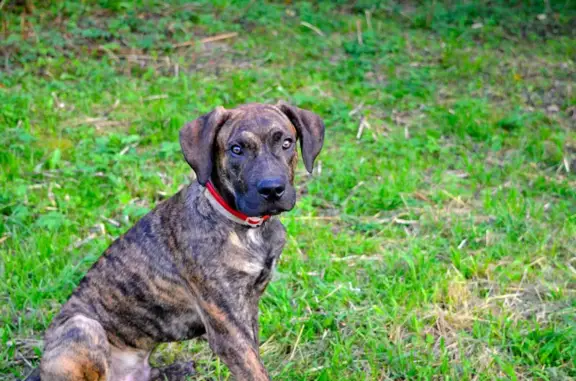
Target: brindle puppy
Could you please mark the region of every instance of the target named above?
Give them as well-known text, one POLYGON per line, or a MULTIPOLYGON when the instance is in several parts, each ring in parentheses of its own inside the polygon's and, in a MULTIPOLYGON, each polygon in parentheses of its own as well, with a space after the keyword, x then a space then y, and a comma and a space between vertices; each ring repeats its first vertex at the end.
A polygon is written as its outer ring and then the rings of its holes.
POLYGON ((46 332, 44 354, 39 368, 27 380, 67 380, 134 381, 164 379, 179 380, 194 373, 193 363, 174 364, 165 368, 151 368, 148 364, 149 355, 158 343, 187 340, 206 333, 211 348, 227 365, 237 380, 270 380, 259 356, 258 321, 258 303, 285 243, 285 229, 275 215, 293 208, 295 203, 294 174, 297 158, 295 143, 299 138, 305 166, 310 173, 323 144, 324 124, 314 113, 280 102, 276 105, 250 104, 229 110, 219 107, 184 127, 179 134, 184 157, 196 173, 197 180, 158 206, 112 244, 88 272, 46 332))

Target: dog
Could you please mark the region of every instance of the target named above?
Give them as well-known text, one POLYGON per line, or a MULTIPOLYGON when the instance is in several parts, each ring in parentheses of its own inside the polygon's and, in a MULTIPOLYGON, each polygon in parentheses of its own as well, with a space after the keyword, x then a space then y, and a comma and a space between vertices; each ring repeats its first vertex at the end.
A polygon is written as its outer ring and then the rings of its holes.
POLYGON ((48 381, 117 381, 182 380, 195 373, 194 363, 176 363, 163 368, 152 368, 148 363, 150 353, 158 343, 188 340, 206 334, 210 347, 229 368, 236 380, 270 380, 259 354, 258 304, 285 244, 285 229, 276 216, 295 207, 296 195, 293 183, 298 159, 296 143, 300 142, 301 153, 307 172, 312 172, 314 162, 323 147, 325 125, 315 113, 279 101, 276 105, 248 104, 229 110, 219 107, 182 127, 179 136, 183 156, 196 174, 196 179, 176 194, 161 203, 112 244, 86 274, 46 331, 44 352, 39 367, 26 379, 48 381))

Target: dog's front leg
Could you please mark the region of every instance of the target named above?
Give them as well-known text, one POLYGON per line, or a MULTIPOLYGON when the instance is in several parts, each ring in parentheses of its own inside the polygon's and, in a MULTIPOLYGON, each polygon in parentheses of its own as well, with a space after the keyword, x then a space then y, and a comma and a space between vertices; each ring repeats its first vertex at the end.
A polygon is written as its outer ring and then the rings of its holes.
POLYGON ((230 304, 223 302, 218 303, 205 301, 200 304, 210 346, 229 368, 236 380, 243 381, 266 381, 271 380, 260 358, 259 352, 257 314, 257 300, 255 305, 251 303, 247 306, 232 308, 230 304))

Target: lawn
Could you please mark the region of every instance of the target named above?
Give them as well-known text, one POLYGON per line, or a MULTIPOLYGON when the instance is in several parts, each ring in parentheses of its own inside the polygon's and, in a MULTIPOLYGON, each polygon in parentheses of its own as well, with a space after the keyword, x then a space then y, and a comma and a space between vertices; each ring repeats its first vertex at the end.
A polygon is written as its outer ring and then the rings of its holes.
MULTIPOLYGON (((576 3, 568 1, 233 1, 77 1, 37 2, 26 8, 14 1, 0 2, 0 379, 17 380, 39 362, 43 332, 86 271, 110 243, 150 209, 190 181, 192 174, 179 151, 178 132, 182 125, 219 105, 229 107, 248 102, 276 102, 279 98, 320 114, 326 123, 326 143, 313 176, 308 176, 301 163, 297 173, 299 198, 296 208, 282 217, 290 237, 274 278, 261 302, 261 354, 274 380, 393 380, 421 379, 480 380, 576 380, 576 3)), ((160 346, 152 355, 155 365, 178 359, 195 360, 200 380, 229 379, 229 372, 202 340, 160 346)))

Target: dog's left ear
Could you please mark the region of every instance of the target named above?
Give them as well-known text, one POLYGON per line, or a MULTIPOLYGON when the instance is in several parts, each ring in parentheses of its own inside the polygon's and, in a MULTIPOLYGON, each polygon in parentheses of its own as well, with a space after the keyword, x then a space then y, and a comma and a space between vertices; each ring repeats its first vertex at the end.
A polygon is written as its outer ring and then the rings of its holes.
POLYGON ((314 162, 321 150, 323 145, 325 130, 325 126, 322 120, 319 116, 312 112, 293 106, 280 100, 276 105, 288 118, 297 130, 299 136, 303 160, 308 173, 312 173, 314 162))
POLYGON ((216 136, 220 128, 228 119, 230 113, 225 108, 218 106, 211 112, 200 117, 192 122, 188 123, 180 130, 179 137, 181 148, 185 158, 196 174, 197 181, 202 185, 206 184, 210 178, 213 164, 213 147, 216 136))

